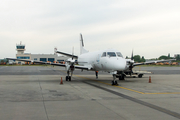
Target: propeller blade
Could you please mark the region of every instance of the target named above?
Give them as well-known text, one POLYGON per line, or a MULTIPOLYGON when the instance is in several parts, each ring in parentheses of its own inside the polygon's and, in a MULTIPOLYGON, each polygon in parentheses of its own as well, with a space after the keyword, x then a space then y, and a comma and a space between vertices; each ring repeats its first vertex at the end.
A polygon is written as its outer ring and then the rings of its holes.
POLYGON ((74 53, 74 47, 73 45, 72 54, 72 59, 73 61, 74 53))
POLYGON ((133 49, 132 51, 131 60, 135 59, 133 57, 133 49))
POLYGON ((82 42, 82 47, 84 47, 83 39, 82 34, 80 34, 80 38, 82 42))

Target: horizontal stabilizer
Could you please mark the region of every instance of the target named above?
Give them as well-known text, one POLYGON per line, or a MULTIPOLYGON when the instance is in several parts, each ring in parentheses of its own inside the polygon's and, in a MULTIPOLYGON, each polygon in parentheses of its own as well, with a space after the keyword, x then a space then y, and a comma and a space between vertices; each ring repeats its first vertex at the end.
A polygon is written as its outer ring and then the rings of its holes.
POLYGON ((74 57, 76 60, 78 57, 78 56, 66 53, 58 51, 55 52, 69 57, 74 57))

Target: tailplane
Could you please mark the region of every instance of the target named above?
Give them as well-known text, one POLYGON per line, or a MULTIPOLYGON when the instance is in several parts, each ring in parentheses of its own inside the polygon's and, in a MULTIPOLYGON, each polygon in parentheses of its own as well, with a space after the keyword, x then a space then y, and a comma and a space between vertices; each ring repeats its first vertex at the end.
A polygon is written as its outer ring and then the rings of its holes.
POLYGON ((88 53, 88 52, 84 47, 83 38, 81 33, 80 36, 80 54, 88 53))

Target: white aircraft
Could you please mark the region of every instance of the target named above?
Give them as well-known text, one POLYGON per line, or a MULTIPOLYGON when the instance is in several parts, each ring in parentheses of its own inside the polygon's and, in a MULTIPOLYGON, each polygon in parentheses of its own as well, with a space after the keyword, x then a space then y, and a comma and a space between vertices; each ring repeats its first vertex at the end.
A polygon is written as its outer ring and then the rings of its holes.
POLYGON ((14 60, 30 62, 44 64, 48 64, 52 65, 65 67, 67 72, 66 81, 71 81, 71 78, 74 70, 77 69, 92 71, 95 71, 97 79, 98 77, 98 71, 104 71, 109 73, 113 75, 112 85, 118 85, 117 81, 114 79, 119 78, 119 80, 124 80, 124 78, 126 74, 130 74, 132 73, 132 69, 134 66, 147 64, 161 62, 170 61, 172 60, 161 60, 148 62, 140 63, 134 63, 133 57, 133 53, 131 59, 127 59, 123 58, 122 54, 118 50, 112 49, 103 50, 92 52, 88 52, 84 47, 83 38, 81 33, 80 35, 80 54, 79 56, 75 56, 75 55, 57 51, 55 52, 71 57, 64 63, 66 64, 57 63, 53 63, 29 60, 18 59, 8 58, 6 59, 14 60), (76 59, 78 64, 77 66, 76 61, 76 59), (70 74, 71 72, 71 76, 70 74))

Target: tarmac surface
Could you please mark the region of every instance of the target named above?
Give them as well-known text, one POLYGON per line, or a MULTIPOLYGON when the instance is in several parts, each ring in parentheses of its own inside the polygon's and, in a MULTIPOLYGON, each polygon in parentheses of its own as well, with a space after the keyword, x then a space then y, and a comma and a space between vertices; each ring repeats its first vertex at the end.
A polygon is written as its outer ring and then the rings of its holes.
POLYGON ((90 72, 77 70, 75 71, 71 81, 65 81, 66 72, 64 68, 60 67, 42 66, 0 66, 0 119, 3 120, 53 120, 93 120, 148 120, 173 120, 180 119, 180 67, 147 67, 135 68, 138 70, 145 70, 153 72, 155 74, 146 74, 141 78, 137 77, 133 78, 129 76, 123 81, 118 80, 119 86, 111 86, 112 76, 104 72, 99 72, 99 78, 95 80, 95 72, 90 72), (60 84, 61 76, 63 80, 63 85, 60 84), (149 76, 151 76, 151 83, 149 83, 149 76))

